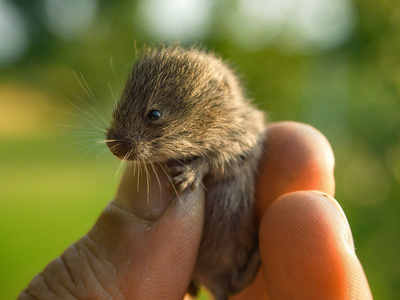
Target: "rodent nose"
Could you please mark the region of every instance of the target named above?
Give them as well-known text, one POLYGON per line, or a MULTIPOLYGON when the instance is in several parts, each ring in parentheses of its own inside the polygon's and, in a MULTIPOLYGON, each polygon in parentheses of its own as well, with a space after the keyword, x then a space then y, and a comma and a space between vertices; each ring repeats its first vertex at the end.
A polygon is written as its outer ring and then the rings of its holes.
POLYGON ((134 147, 130 144, 126 142, 122 141, 110 141, 106 143, 112 153, 117 157, 121 159, 126 159, 132 154, 133 150, 134 147))

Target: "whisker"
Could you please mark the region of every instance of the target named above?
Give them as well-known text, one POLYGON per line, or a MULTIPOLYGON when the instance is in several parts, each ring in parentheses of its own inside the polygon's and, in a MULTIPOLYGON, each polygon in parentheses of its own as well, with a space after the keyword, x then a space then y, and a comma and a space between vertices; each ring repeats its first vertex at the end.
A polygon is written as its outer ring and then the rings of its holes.
MULTIPOLYGON (((108 114, 103 114, 98 111, 93 105, 89 105, 85 100, 78 96, 75 96, 80 100, 92 110, 100 119, 95 118, 85 109, 79 109, 77 106, 77 109, 84 113, 84 114, 92 116, 92 118, 98 122, 100 122, 103 127, 107 127, 107 124, 109 124, 111 120, 108 114)), ((79 79, 75 72, 73 72, 75 77, 82 88, 92 101, 94 104, 98 105, 98 102, 95 95, 94 94, 91 89, 82 73, 80 73, 82 79, 85 84, 85 87, 79 79)))
POLYGON ((74 153, 80 152, 84 150, 89 150, 86 152, 89 152, 94 149, 95 149, 97 145, 93 144, 91 144, 86 146, 85 146, 75 150, 74 152, 76 152, 74 153))
MULTIPOLYGON (((93 140, 98 140, 96 139, 85 139, 81 140, 74 142, 68 144, 61 147, 63 149, 79 144, 84 143, 91 142, 93 140)), ((99 145, 91 143, 90 144, 91 146, 96 147, 99 145)))
MULTIPOLYGON (((56 126, 70 128, 69 132, 62 133, 69 137, 78 138, 79 140, 60 147, 65 148, 74 147, 73 150, 77 147, 76 152, 84 150, 95 153, 97 158, 103 155, 109 151, 108 148, 104 148, 104 144, 108 142, 114 142, 118 144, 113 146, 118 147, 119 140, 106 139, 105 134, 109 125, 111 122, 111 116, 108 114, 101 108, 94 106, 93 103, 98 106, 99 102, 85 78, 83 74, 72 70, 73 75, 84 92, 83 97, 79 96, 72 92, 76 99, 66 99, 67 103, 74 108, 70 111, 57 108, 53 108, 53 110, 75 118, 84 121, 84 125, 65 124, 55 123, 56 126)), ((120 170, 127 160, 126 156, 120 163, 115 176, 117 176, 120 170)), ((114 101, 116 100, 114 94, 114 101)))
POLYGON ((103 133, 102 133, 95 129, 88 128, 88 130, 81 130, 73 131, 65 133, 65 135, 70 135, 68 136, 75 135, 84 135, 88 134, 92 136, 93 137, 97 135, 102 137, 98 139, 104 139, 103 133))
POLYGON ((104 154, 108 153, 108 149, 107 148, 105 149, 101 149, 103 148, 95 147, 97 148, 93 148, 93 156, 96 160, 97 159, 101 158, 104 154))
POLYGON ((157 159, 155 159, 158 164, 164 172, 166 175, 175 193, 177 197, 179 202, 181 202, 179 195, 171 179, 171 178, 168 173, 162 165, 157 159))
POLYGON ((89 141, 97 141, 100 139, 98 138, 93 138, 94 136, 92 133, 66 133, 65 135, 69 137, 77 138, 92 137, 92 138, 93 139, 86 139, 89 141))
POLYGON ((108 82, 108 86, 112 96, 114 103, 115 104, 116 104, 118 99, 117 98, 112 87, 110 82, 108 82))
POLYGON ((112 151, 113 150, 119 146, 119 144, 116 144, 114 145, 111 147, 110 148, 111 153, 112 151))
POLYGON ((92 104, 88 103, 85 99, 74 93, 73 94, 74 96, 88 108, 89 108, 95 112, 100 119, 94 118, 93 120, 100 124, 101 126, 106 127, 107 127, 107 124, 111 121, 110 118, 107 113, 100 113, 92 104))
POLYGON ((115 142, 119 142, 122 140, 113 139, 109 139, 111 140, 100 140, 96 142, 98 143, 102 143, 115 142))
POLYGON ((155 175, 159 186, 160 192, 160 198, 162 194, 162 187, 161 182, 156 169, 155 168, 153 163, 151 162, 150 161, 150 166, 151 166, 153 171, 155 175))
POLYGON ((200 181, 200 185, 204 188, 205 191, 209 191, 208 190, 204 184, 202 179, 201 179, 196 175, 195 175, 199 180, 200 181))
POLYGON ((132 175, 136 174, 134 172, 135 161, 130 161, 129 166, 130 164, 130 169, 128 169, 132 171, 132 175))
POLYGON ((93 120, 91 120, 86 117, 76 114, 66 111, 55 108, 52 109, 55 111, 59 112, 78 118, 84 120, 86 122, 90 123, 90 125, 94 128, 98 129, 98 130, 106 132, 106 130, 102 128, 97 127, 97 123, 96 125, 93 120))
POLYGON ((127 158, 128 158, 132 151, 131 151, 127 153, 126 154, 121 161, 119 166, 115 174, 115 176, 117 176, 120 170, 124 164, 127 158))
POLYGON ((86 110, 83 108, 81 108, 76 105, 71 101, 69 99, 65 100, 69 103, 79 111, 96 121, 98 121, 97 119, 86 110))
POLYGON ((141 162, 138 162, 137 167, 138 167, 137 180, 137 191, 139 191, 139 186, 140 188, 139 182, 141 174, 141 162))
POLYGON ((94 100, 95 104, 98 104, 97 98, 96 97, 89 86, 82 73, 80 73, 81 77, 83 80, 87 88, 92 96, 92 97, 95 101, 94 100))
MULTIPOLYGON (((137 172, 138 166, 137 167, 138 162, 136 161, 132 162, 134 163, 133 166, 134 167, 133 172, 134 176, 138 177, 138 170, 137 172)), ((139 187, 137 182, 137 185, 136 186, 138 192, 139 188, 139 187)))
POLYGON ((131 171, 133 176, 135 176, 136 161, 135 163, 135 161, 131 161, 129 164, 130 168, 129 170, 131 171))
POLYGON ((103 133, 107 133, 107 130, 103 128, 97 127, 92 125, 93 128, 98 130, 99 131, 103 133))
MULTIPOLYGON (((79 84, 88 96, 92 101, 93 103, 97 104, 96 100, 91 96, 85 87, 79 79, 78 76, 77 76, 75 71, 73 71, 73 74, 76 79, 77 80, 79 84)), ((84 80, 83 75, 82 77, 82 73, 79 74, 81 75, 83 80, 84 80)))
POLYGON ((134 44, 135 54, 135 62, 137 59, 138 55, 138 51, 137 47, 136 40, 134 40, 134 44))
POLYGON ((111 121, 109 115, 105 113, 106 114, 102 114, 93 106, 89 107, 103 120, 100 121, 104 127, 108 127, 106 125, 110 123, 111 121))
POLYGON ((110 66, 116 80, 117 79, 118 81, 117 77, 116 72, 115 70, 112 56, 110 56, 109 60, 110 66))
POLYGON ((147 165, 144 159, 143 160, 143 164, 145 172, 146 180, 147 199, 147 203, 149 203, 150 189, 151 182, 149 174, 147 167, 147 165))
POLYGON ((95 158, 99 158, 100 157, 106 153, 109 152, 109 149, 107 148, 103 149, 102 150, 102 151, 98 153, 95 157, 95 158))
POLYGON ((133 173, 134 167, 134 161, 129 161, 127 164, 127 168, 128 168, 127 172, 132 174, 133 175, 134 175, 134 171, 133 173))
POLYGON ((64 113, 68 115, 69 115, 82 119, 86 121, 91 122, 91 121, 84 117, 80 115, 76 114, 66 111, 55 108, 53 108, 53 110, 59 112, 64 113))
POLYGON ((63 124, 55 123, 53 124, 57 126, 65 127, 76 128, 83 129, 86 127, 75 125, 63 124))

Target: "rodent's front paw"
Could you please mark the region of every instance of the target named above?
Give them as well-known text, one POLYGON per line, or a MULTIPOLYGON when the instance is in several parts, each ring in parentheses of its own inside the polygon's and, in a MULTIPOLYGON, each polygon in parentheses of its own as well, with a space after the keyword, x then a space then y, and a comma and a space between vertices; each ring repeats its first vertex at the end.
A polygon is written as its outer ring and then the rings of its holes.
POLYGON ((177 166, 173 166, 169 168, 169 172, 172 178, 171 180, 175 188, 177 193, 182 193, 189 186, 192 192, 197 189, 201 183, 202 177, 202 173, 195 163, 190 162, 190 163, 177 166))

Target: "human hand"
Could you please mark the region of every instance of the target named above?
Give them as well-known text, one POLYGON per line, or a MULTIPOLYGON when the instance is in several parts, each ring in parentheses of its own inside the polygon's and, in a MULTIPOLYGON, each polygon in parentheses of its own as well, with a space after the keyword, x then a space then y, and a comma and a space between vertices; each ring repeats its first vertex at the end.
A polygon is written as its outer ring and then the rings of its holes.
POLYGON ((313 128, 309 126, 292 122, 281 122, 269 126, 266 157, 261 167, 257 192, 257 214, 260 221, 259 238, 262 265, 253 284, 234 297, 233 300, 257 299, 372 299, 372 295, 363 269, 356 255, 351 231, 345 215, 337 201, 333 198, 335 186, 333 174, 334 158, 330 145, 324 136, 313 128))
MULTIPOLYGON (((365 275, 355 254, 351 233, 343 211, 332 197, 334 191, 333 168, 333 155, 328 142, 319 132, 308 126, 292 122, 281 122, 269 126, 265 160, 261 166, 257 192, 257 214, 260 221, 260 245, 262 265, 254 283, 232 299, 372 299, 365 275), (322 192, 313 192, 308 190, 318 190, 322 192)), ((166 187, 168 179, 161 167, 155 165, 156 171, 141 169, 139 187, 132 169, 128 168, 125 172, 115 198, 104 211, 90 232, 47 266, 45 270, 34 278, 18 299, 81 299, 85 298, 104 299, 182 299, 187 291, 195 261, 203 224, 204 200, 204 191, 200 186, 195 192, 183 194, 179 200, 170 200, 174 192, 166 187)))

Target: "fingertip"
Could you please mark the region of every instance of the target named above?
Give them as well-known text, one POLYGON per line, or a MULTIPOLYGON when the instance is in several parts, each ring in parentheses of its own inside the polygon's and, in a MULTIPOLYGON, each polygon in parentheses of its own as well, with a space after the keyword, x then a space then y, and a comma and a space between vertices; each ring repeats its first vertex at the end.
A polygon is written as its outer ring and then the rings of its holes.
POLYGON ((262 219, 260 227, 260 247, 267 288, 271 299, 372 299, 365 275, 354 251, 350 229, 344 214, 337 206, 334 199, 327 195, 311 191, 305 191, 286 194, 277 199, 269 208, 262 219))
POLYGON ((333 172, 334 168, 334 157, 332 149, 326 137, 319 131, 313 127, 302 123, 285 121, 274 123, 269 126, 267 132, 267 140, 265 146, 265 154, 259 170, 259 176, 256 193, 257 199, 257 211, 260 218, 271 203, 281 195, 291 192, 301 190, 319 190, 332 195, 334 194, 335 184, 333 172))

